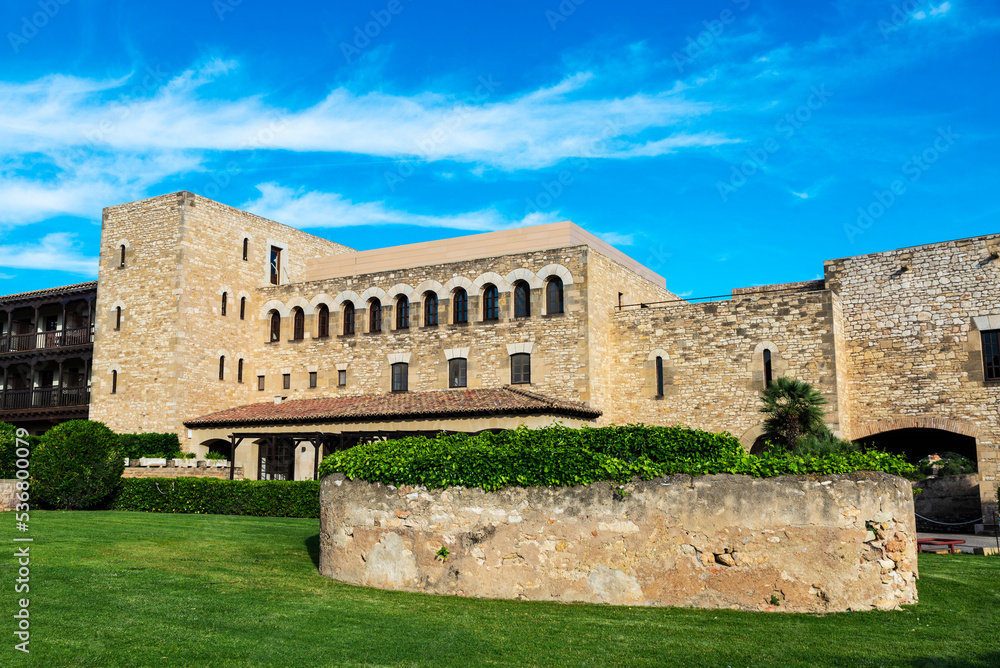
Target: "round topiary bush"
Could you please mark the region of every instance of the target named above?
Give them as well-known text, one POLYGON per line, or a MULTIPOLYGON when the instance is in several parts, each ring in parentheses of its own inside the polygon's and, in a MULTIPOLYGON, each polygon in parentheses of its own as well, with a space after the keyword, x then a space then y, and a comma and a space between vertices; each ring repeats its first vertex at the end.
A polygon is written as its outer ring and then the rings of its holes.
POLYGON ((74 420, 55 426, 41 437, 31 456, 30 479, 33 498, 49 507, 61 509, 83 509, 97 506, 115 491, 124 469, 124 464, 118 435, 102 423, 85 420, 74 420))

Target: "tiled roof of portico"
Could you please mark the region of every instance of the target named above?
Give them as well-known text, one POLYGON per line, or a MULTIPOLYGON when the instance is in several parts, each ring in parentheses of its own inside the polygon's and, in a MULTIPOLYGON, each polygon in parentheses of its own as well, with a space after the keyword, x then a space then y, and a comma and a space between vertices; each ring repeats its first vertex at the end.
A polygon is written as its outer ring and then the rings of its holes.
POLYGON ((380 419, 406 419, 430 417, 454 417, 504 415, 557 415, 593 419, 602 413, 581 403, 562 401, 511 387, 499 389, 456 390, 356 396, 352 397, 291 400, 280 403, 259 403, 237 407, 186 421, 185 426, 190 428, 299 423, 369 421, 380 419))

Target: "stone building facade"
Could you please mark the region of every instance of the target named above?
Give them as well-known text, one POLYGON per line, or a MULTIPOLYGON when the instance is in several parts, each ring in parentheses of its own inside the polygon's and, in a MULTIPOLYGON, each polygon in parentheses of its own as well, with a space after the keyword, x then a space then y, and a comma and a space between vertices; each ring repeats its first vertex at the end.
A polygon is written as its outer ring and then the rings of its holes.
POLYGON ((175 431, 190 451, 226 450, 249 477, 308 477, 321 453, 362 439, 441 430, 472 431, 551 422, 679 424, 736 434, 751 449, 761 435, 760 393, 775 376, 792 376, 812 383, 826 396, 828 424, 836 434, 914 452, 956 450, 978 460, 984 509, 995 499, 1000 420, 1000 303, 995 303, 1000 235, 829 261, 823 280, 734 290, 730 299, 702 302, 681 299, 667 289, 663 278, 569 222, 360 252, 182 191, 104 210, 95 324, 91 416, 119 431, 175 431), (281 472, 271 465, 281 450, 281 472))

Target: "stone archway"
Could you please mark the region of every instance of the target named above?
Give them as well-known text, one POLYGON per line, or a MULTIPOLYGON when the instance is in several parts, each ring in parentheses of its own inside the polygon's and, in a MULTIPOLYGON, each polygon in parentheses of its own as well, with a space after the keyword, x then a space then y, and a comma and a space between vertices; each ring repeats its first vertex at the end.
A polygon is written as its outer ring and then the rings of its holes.
POLYGON ((749 453, 753 453, 755 444, 760 440, 764 433, 764 425, 762 423, 747 430, 739 439, 742 446, 749 453))
POLYGON ((897 416, 860 425, 852 431, 851 440, 855 441, 887 432, 908 429, 931 429, 949 432, 978 439, 981 431, 980 427, 974 423, 958 420, 929 416, 897 416))

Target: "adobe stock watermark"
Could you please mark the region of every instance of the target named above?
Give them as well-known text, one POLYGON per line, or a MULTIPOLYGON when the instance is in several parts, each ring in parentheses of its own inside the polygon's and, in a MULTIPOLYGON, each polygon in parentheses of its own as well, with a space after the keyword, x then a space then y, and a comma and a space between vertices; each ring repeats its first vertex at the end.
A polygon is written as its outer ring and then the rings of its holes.
POLYGON ((370 11, 373 20, 362 25, 355 25, 352 43, 340 42, 340 48, 347 63, 351 64, 377 38, 381 35, 384 29, 388 28, 394 19, 405 10, 405 6, 401 0, 390 0, 383 9, 370 11))
MULTIPOLYGON (((473 106, 484 102, 503 84, 493 80, 492 74, 485 77, 480 76, 476 87, 470 97, 458 103, 429 131, 415 141, 417 152, 426 161, 430 160, 435 148, 445 142, 464 125, 472 114, 473 106)), ((383 175, 387 185, 393 193, 399 186, 416 173, 417 163, 411 159, 398 163, 395 170, 386 170, 383 175)))
POLYGON ((18 32, 9 31, 7 37, 14 53, 18 54, 22 47, 26 45, 59 14, 61 7, 67 5, 71 0, 40 0, 36 3, 40 10, 27 15, 22 16, 18 32))
MULTIPOLYGON (((30 521, 30 500, 29 487, 30 451, 28 440, 28 432, 22 428, 16 430, 15 463, 15 498, 17 502, 14 515, 15 529, 25 535, 13 538, 15 548, 13 553, 17 568, 14 593, 24 595, 30 593, 30 545, 20 543, 31 543, 34 539, 28 536, 30 521)), ((19 642, 14 645, 16 650, 30 654, 30 598, 19 598, 17 602, 17 611, 13 616, 15 627, 13 634, 19 642)))
MULTIPOLYGON (((723 202, 728 202, 730 196, 748 183, 749 179, 762 170, 772 156, 783 147, 777 136, 772 135, 762 142, 759 148, 750 148, 745 151, 748 157, 739 164, 731 166, 731 172, 728 181, 717 181, 716 188, 723 202)), ((814 113, 822 108, 834 94, 823 85, 810 87, 810 94, 804 103, 778 120, 774 126, 775 132, 784 140, 790 139, 807 123, 813 118, 814 113)))
POLYGON ((216 13, 219 20, 224 21, 227 14, 232 12, 243 3, 243 0, 213 0, 212 6, 216 13))
MULTIPOLYGON (((881 19, 877 22, 877 26, 884 40, 888 41, 892 33, 896 32, 915 18, 925 11, 921 8, 928 4, 928 0, 905 0, 901 3, 892 5, 892 11, 888 19, 881 19)), ((951 4, 946 2, 936 7, 932 7, 926 13, 933 16, 947 11, 951 4), (946 4, 946 8, 942 9, 946 4)))
POLYGON ((938 135, 930 145, 918 154, 914 154, 900 166, 901 177, 892 181, 886 190, 873 192, 873 198, 870 203, 857 209, 858 216, 855 222, 845 224, 843 228, 850 243, 854 243, 857 237, 861 236, 875 224, 909 189, 909 185, 918 181, 954 144, 961 136, 955 133, 950 126, 946 129, 938 128, 938 135))
MULTIPOLYGON (((725 28, 736 21, 737 15, 732 9, 726 8, 721 11, 716 19, 706 20, 701 23, 705 29, 693 36, 687 36, 686 45, 682 51, 675 51, 672 55, 672 60, 679 73, 683 73, 686 65, 693 63, 695 59, 709 49, 723 33, 725 28)), ((744 11, 751 5, 750 0, 731 0, 737 7, 740 12, 744 11)))
POLYGON ((566 22, 586 0, 562 0, 555 10, 549 9, 545 11, 544 15, 549 24, 552 31, 556 31, 561 23, 566 22))
POLYGON ((277 136, 287 128, 288 124, 287 117, 275 115, 266 124, 247 136, 235 150, 240 151, 250 151, 249 155, 244 157, 239 161, 233 160, 228 162, 223 169, 212 173, 210 181, 206 182, 202 189, 202 193, 206 198, 214 199, 218 197, 221 191, 232 183, 232 177, 239 173, 241 164, 251 160, 259 149, 267 149, 274 143, 277 136))

